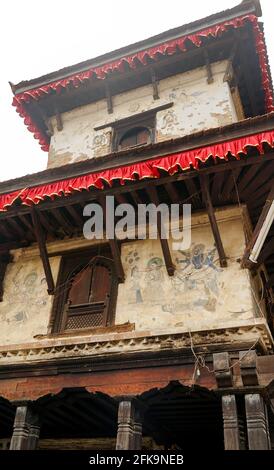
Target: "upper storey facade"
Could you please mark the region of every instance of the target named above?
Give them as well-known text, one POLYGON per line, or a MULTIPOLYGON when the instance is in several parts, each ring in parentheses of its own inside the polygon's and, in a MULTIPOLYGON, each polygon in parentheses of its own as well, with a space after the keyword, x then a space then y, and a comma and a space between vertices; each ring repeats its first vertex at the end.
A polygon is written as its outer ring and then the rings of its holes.
POLYGON ((131 145, 138 145, 138 140, 132 142, 128 139, 124 146, 123 142, 129 133, 141 128, 148 129, 147 135, 140 136, 140 144, 152 143, 179 137, 207 129, 223 126, 235 122, 244 116, 239 96, 237 91, 232 92, 228 82, 223 80, 228 66, 228 61, 219 61, 211 65, 212 80, 208 84, 206 67, 200 67, 184 73, 176 74, 159 81, 157 85, 159 98, 154 100, 152 86, 148 84, 116 95, 112 99, 113 112, 109 113, 104 99, 71 110, 62 114, 62 129, 58 130, 58 123, 55 116, 51 118, 53 133, 50 143, 48 166, 54 167, 69 163, 94 157, 98 157, 131 145))
POLYGON ((274 109, 269 70, 262 26, 258 19, 261 13, 258 1, 251 0, 243 2, 236 7, 164 33, 85 62, 80 63, 36 79, 12 85, 16 110, 23 117, 28 128, 39 142, 43 150, 49 152, 48 168, 58 167, 68 163, 95 158, 130 147, 134 148, 196 133, 212 128, 218 128, 251 117, 264 114, 274 109))

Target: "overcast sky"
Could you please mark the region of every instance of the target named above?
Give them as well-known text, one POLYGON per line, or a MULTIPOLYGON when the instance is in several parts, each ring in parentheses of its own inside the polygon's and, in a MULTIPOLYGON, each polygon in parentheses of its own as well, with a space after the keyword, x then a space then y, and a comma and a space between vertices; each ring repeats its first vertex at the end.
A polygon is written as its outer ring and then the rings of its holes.
MULTIPOLYGON (((160 0, 139 0, 132 2, 125 0, 104 0, 100 1, 80 0, 73 2, 69 0, 48 0, 44 2, 37 0, 3 0, 1 7, 0 34, 1 52, 1 70, 0 74, 1 96, 0 114, 1 130, 1 146, 0 181, 46 169, 47 153, 41 150, 38 143, 24 125, 22 120, 11 105, 12 95, 8 81, 16 83, 22 80, 34 78, 58 69, 90 58, 151 36, 172 28, 237 5, 241 0, 169 0, 165 2, 160 0)), ((261 0, 267 45, 273 76, 274 64, 274 42, 273 21, 274 5, 273 0, 261 0)))

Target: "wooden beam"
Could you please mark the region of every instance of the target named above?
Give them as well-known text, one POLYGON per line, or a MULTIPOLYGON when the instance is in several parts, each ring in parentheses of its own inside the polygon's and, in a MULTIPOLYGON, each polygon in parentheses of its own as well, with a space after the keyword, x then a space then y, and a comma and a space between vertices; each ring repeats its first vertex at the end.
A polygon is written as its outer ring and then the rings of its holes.
POLYGON ((200 180, 203 198, 207 211, 214 238, 219 256, 220 266, 223 267, 227 267, 227 262, 225 253, 222 242, 213 207, 209 190, 209 186, 208 177, 204 175, 200 175, 200 180))
POLYGON ((238 185, 238 189, 239 193, 243 193, 242 192, 253 179, 260 170, 260 169, 261 168, 256 165, 251 165, 250 168, 249 167, 243 176, 242 176, 240 181, 238 185))
POLYGON ((21 240, 25 240, 29 238, 26 232, 16 221, 16 220, 11 218, 7 222, 8 226, 10 226, 10 228, 11 232, 16 234, 21 240))
POLYGON ((178 203, 180 200, 180 196, 178 191, 173 183, 167 183, 164 187, 170 198, 173 204, 174 203, 178 203))
POLYGON ((30 232, 30 233, 34 233, 34 229, 31 223, 28 219, 28 216, 26 215, 18 215, 18 217, 20 220, 30 232))
POLYGON ((131 121, 134 122, 139 118, 143 118, 144 119, 150 116, 155 114, 160 111, 171 108, 174 104, 174 102, 170 102, 170 103, 163 104, 146 111, 139 113, 137 113, 128 117, 113 121, 106 124, 103 124, 99 126, 94 127, 94 131, 102 130, 108 127, 121 127, 125 124, 130 124, 131 121))
POLYGON ((71 235, 73 231, 73 228, 70 223, 62 213, 61 211, 61 207, 60 209, 56 208, 57 209, 52 209, 52 211, 51 211, 54 217, 57 221, 60 226, 61 229, 69 235, 71 235))
POLYGON ((71 205, 67 205, 65 209, 67 210, 73 220, 76 224, 76 225, 81 227, 82 230, 84 223, 83 217, 81 217, 77 210, 71 205))
MULTIPOLYGON (((53 225, 49 219, 50 219, 50 213, 49 215, 42 211, 40 211, 39 214, 39 218, 42 225, 47 231, 50 234, 54 236, 57 230, 57 228, 53 225)), ((51 220, 53 219, 52 217, 51 220)), ((51 210, 51 207, 50 208, 51 210)))
MULTIPOLYGON (((117 275, 118 278, 120 282, 124 282, 125 278, 125 275, 122 263, 121 256, 120 248, 117 241, 117 240, 114 234, 114 239, 109 239, 109 243, 114 263, 117 275)), ((106 199, 104 196, 100 196, 99 199, 100 204, 103 210, 104 223, 105 225, 106 217, 106 199)))
POLYGON ((109 114, 112 114, 113 112, 113 105, 112 96, 110 88, 110 85, 108 79, 106 79, 105 82, 105 92, 107 103, 107 110, 109 114))
MULTIPOLYGON (((165 233, 163 233, 164 228, 162 223, 161 225, 161 215, 158 211, 157 214, 157 229, 160 240, 161 245, 164 259, 167 272, 169 276, 173 276, 175 271, 175 266, 173 263, 168 242, 169 241, 165 238, 165 233)), ((159 206, 159 200, 157 192, 155 188, 156 187, 150 186, 152 187, 147 188, 147 192, 152 202, 157 206, 159 206)))
POLYGON ((188 202, 192 201, 194 208, 200 208, 201 206, 201 202, 199 194, 199 191, 195 183, 193 178, 191 179, 192 178, 185 180, 185 184, 188 192, 191 197, 190 201, 188 202))
POLYGON ((233 191, 237 191, 237 180, 242 170, 242 168, 238 168, 236 169, 232 169, 231 173, 224 184, 222 192, 220 196, 220 199, 225 201, 229 200, 230 196, 233 191))
POLYGON ((34 207, 32 207, 32 220, 35 231, 36 237, 37 242, 39 247, 40 255, 43 265, 46 279, 48 288, 48 294, 50 295, 54 294, 55 288, 54 282, 53 278, 50 264, 45 240, 45 235, 42 229, 41 222, 40 222, 38 213, 34 207))
POLYGON ((212 71, 211 64, 209 56, 208 48, 206 47, 205 46, 204 53, 204 58, 206 67, 207 75, 207 83, 210 84, 214 82, 213 74, 212 71))
POLYGON ((159 94, 158 83, 156 76, 155 68, 151 67, 150 72, 151 76, 151 80, 153 91, 153 99, 156 100, 160 98, 159 94))

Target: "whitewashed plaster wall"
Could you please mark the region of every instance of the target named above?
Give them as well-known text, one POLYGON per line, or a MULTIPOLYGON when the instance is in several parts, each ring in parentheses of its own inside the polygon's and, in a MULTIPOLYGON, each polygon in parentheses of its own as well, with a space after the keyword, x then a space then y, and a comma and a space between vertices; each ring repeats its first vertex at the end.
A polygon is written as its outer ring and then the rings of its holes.
POLYGON ((158 112, 156 119, 156 141, 160 141, 190 134, 201 130, 225 125, 237 121, 237 117, 228 83, 223 81, 224 74, 227 66, 226 60, 212 64, 212 69, 214 81, 210 84, 207 83, 207 76, 205 66, 182 74, 175 75, 159 81, 159 100, 153 100, 151 85, 144 86, 113 97, 113 114, 108 114, 105 100, 98 101, 62 114, 63 130, 58 131, 55 118, 52 118, 54 133, 51 139, 48 162, 48 167, 54 167, 72 162, 100 156, 109 153, 111 148, 111 127, 107 127, 103 130, 95 131, 94 127, 107 124, 120 119, 132 116, 168 103, 174 102, 173 107, 158 112))
MULTIPOLYGON (((184 252, 172 251, 173 260, 177 268, 174 277, 169 277, 166 271, 159 240, 146 240, 132 241, 122 245, 122 260, 126 276, 125 283, 119 285, 115 324, 123 324, 127 322, 135 323, 135 331, 167 332, 171 330, 183 331, 222 328, 250 324, 263 314, 254 306, 254 295, 247 270, 242 270, 238 262, 244 250, 245 242, 242 218, 239 208, 228 208, 216 212, 225 251, 228 257, 228 268, 220 268, 212 234, 206 214, 195 215, 192 219, 192 244, 190 249, 184 252)), ((52 296, 48 295, 42 264, 39 257, 37 246, 14 251, 14 260, 8 267, 4 283, 4 301, 0 303, 0 346, 35 342, 37 336, 46 335, 52 307, 52 296)), ((74 249, 78 247, 90 246, 91 241, 81 239, 48 243, 48 250, 51 255, 55 252, 74 249)), ((59 267, 60 258, 51 256, 50 260, 54 277, 56 280, 59 267)))

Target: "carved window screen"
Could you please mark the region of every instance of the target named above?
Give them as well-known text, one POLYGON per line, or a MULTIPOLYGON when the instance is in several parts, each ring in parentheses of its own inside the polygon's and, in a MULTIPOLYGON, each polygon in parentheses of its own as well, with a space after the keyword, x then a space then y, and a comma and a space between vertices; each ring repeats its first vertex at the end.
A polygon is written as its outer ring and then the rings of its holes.
POLYGON ((58 283, 61 291, 58 297, 58 285, 54 307, 54 318, 53 332, 77 330, 87 328, 103 327, 113 324, 114 318, 114 312, 117 294, 117 280, 112 259, 101 256, 97 256, 84 263, 77 264, 78 258, 70 259, 63 260, 58 283), (63 288, 61 282, 66 278, 63 288))

